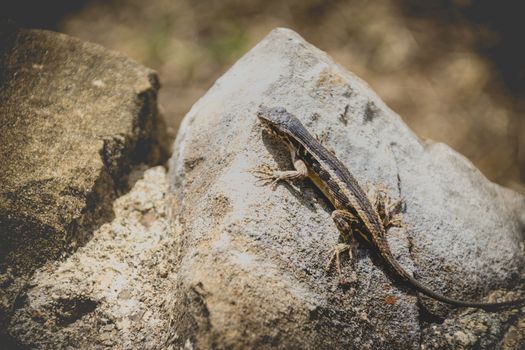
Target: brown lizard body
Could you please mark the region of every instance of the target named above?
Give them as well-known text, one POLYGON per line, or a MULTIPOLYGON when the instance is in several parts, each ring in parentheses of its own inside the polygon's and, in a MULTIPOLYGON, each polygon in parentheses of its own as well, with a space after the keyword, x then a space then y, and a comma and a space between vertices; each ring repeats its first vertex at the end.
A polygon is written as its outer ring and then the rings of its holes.
POLYGON ((386 238, 386 227, 389 223, 390 218, 382 219, 378 207, 373 205, 358 182, 346 167, 340 161, 309 133, 297 118, 281 107, 273 108, 260 107, 258 115, 264 129, 284 141, 290 150, 295 170, 285 171, 274 171, 269 166, 254 171, 259 178, 275 185, 282 180, 286 181, 310 178, 329 200, 335 209, 332 213, 332 217, 343 237, 350 238, 358 226, 362 228, 358 232, 378 251, 382 258, 395 273, 406 283, 418 291, 434 299, 459 307, 474 307, 487 309, 518 306, 525 303, 525 299, 494 303, 487 303, 454 299, 435 292, 417 280, 402 267, 393 256, 386 238))

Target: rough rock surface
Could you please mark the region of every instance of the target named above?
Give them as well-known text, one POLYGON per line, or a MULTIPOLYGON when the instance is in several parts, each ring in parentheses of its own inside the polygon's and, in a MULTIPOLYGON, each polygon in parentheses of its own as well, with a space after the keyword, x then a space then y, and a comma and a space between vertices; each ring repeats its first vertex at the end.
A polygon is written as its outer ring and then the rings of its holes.
POLYGON ((159 86, 155 72, 102 47, 60 34, 46 31, 17 29, 4 25, 0 27, 0 310, 0 327, 16 307, 17 298, 23 295, 27 279, 34 270, 49 260, 61 257, 86 242, 94 227, 112 216, 111 203, 127 185, 126 177, 133 165, 143 162, 156 163, 166 154, 162 134, 163 128, 157 110, 156 97, 159 86))
POLYGON ((339 233, 331 220, 329 204, 309 182, 279 186, 275 191, 256 185, 256 179, 247 170, 264 163, 290 168, 289 154, 284 146, 262 133, 255 116, 259 105, 283 106, 300 118, 312 133, 328 132, 328 144, 363 185, 383 185, 392 197, 404 197, 403 217, 406 229, 390 229, 388 239, 395 256, 403 266, 435 290, 456 298, 485 300, 516 298, 522 281, 525 198, 488 181, 468 160, 442 144, 421 141, 376 95, 365 83, 333 62, 329 57, 289 30, 278 28, 235 64, 188 113, 179 131, 170 168, 173 220, 178 242, 177 262, 177 289, 174 313, 178 318, 172 331, 174 344, 197 348, 304 348, 406 349, 461 348, 517 348, 524 346, 522 309, 493 313, 470 309, 453 309, 416 294, 389 274, 382 262, 365 244, 361 244, 354 265, 345 260, 343 272, 346 276, 357 275, 356 282, 341 287, 335 272, 325 272, 325 264, 339 233))
POLYGON ((132 180, 138 179, 130 192, 117 199, 114 204, 115 219, 95 231, 91 240, 64 261, 48 263, 34 274, 30 281, 27 293, 16 309, 7 330, 10 337, 11 348, 58 349, 163 349, 166 342, 171 319, 174 279, 174 238, 168 222, 166 194, 166 170, 162 167, 155 167, 142 172, 136 171, 132 180))

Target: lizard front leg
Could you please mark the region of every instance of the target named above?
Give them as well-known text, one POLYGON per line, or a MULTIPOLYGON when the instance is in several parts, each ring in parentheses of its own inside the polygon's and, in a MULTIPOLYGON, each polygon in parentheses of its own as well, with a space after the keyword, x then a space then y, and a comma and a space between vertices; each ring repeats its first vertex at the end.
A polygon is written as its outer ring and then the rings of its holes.
POLYGON ((303 161, 298 159, 294 162, 294 166, 295 170, 280 171, 276 168, 270 166, 266 164, 264 164, 256 168, 250 170, 262 183, 264 185, 271 185, 272 189, 275 189, 277 185, 280 181, 285 181, 290 183, 291 181, 304 180, 308 175, 308 171, 306 166, 303 161))
POLYGON ((293 181, 304 180, 308 175, 308 170, 306 164, 302 160, 297 158, 294 149, 288 145, 291 156, 294 168, 294 170, 281 171, 276 168, 272 167, 267 164, 264 164, 256 168, 250 170, 262 183, 264 185, 271 185, 272 189, 275 189, 277 185, 280 181, 285 181, 289 183, 293 181))

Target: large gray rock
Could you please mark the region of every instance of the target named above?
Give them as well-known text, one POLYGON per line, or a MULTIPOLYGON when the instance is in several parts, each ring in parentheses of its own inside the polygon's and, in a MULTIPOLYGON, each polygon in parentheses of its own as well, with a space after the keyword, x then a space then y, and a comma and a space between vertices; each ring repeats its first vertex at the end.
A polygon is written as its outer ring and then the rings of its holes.
POLYGON ((48 261, 62 257, 86 242, 95 227, 113 216, 111 205, 117 194, 127 188, 127 174, 134 165, 143 162, 156 163, 165 156, 162 121, 157 112, 156 98, 159 85, 155 72, 116 53, 110 52, 102 47, 60 34, 46 31, 18 29, 0 25, 0 319, 0 327, 22 300, 27 280, 33 271, 48 261))
POLYGON ((337 275, 324 269, 331 248, 338 240, 339 233, 331 220, 329 204, 308 181, 295 186, 279 185, 276 191, 256 185, 256 179, 247 170, 263 163, 277 164, 282 168, 291 168, 287 150, 281 143, 262 134, 255 114, 259 105, 282 106, 300 118, 312 133, 328 132, 328 143, 363 185, 382 184, 392 196, 405 198, 403 218, 407 228, 389 230, 388 239, 395 256, 405 268, 435 290, 456 298, 482 300, 515 298, 524 264, 523 241, 525 202, 523 197, 488 181, 470 162, 445 145, 421 141, 361 80, 336 64, 326 55, 289 30, 276 29, 231 68, 187 114, 179 131, 170 167, 173 202, 173 220, 178 240, 177 267, 178 271, 175 313, 178 318, 172 331, 175 345, 199 348, 353 348, 357 349, 484 348, 523 346, 524 319, 522 309, 493 313, 469 309, 453 309, 418 295, 390 275, 380 259, 364 244, 360 246, 354 266, 345 261, 343 272, 348 277, 355 271, 357 281, 346 286, 339 286, 337 275))
POLYGON ((17 307, 6 329, 13 348, 56 349, 163 349, 167 340, 173 309, 174 265, 173 261, 175 250, 174 240, 167 214, 168 206, 165 196, 167 187, 166 170, 162 167, 156 167, 143 172, 137 172, 134 185, 130 192, 118 198, 114 203, 115 218, 95 231, 90 241, 63 261, 47 264, 36 272, 31 279, 23 300, 17 307))

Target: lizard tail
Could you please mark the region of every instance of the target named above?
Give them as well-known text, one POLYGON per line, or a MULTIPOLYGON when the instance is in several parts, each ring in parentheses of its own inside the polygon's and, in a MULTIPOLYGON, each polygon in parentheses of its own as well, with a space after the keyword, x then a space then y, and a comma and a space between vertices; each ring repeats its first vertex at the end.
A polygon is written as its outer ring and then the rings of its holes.
POLYGON ((447 297, 432 290, 423 284, 413 277, 407 275, 405 277, 412 286, 420 292, 432 298, 437 300, 454 306, 461 307, 467 307, 478 308, 486 310, 496 310, 504 308, 515 307, 525 304, 525 298, 501 302, 487 303, 483 302, 469 301, 460 300, 448 297, 447 297))
POLYGON ((525 298, 518 299, 500 302, 482 302, 465 300, 461 300, 449 297, 446 296, 434 291, 415 278, 405 270, 393 256, 388 246, 385 241, 381 240, 378 249, 384 259, 388 262, 390 266, 401 278, 406 283, 418 291, 427 296, 442 302, 458 307, 467 307, 478 308, 486 310, 497 310, 505 308, 510 308, 519 307, 525 304, 525 298))

